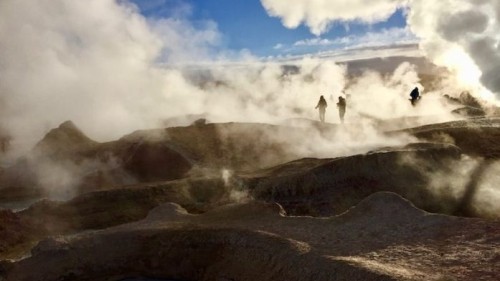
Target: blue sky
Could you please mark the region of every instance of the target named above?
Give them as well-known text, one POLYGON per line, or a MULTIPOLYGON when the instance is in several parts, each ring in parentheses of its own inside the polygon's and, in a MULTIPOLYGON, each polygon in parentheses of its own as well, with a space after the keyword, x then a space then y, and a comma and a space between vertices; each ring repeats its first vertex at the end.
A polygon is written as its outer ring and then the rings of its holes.
POLYGON ((130 0, 139 7, 142 14, 147 17, 159 18, 175 16, 179 10, 183 11, 183 16, 187 16, 189 21, 195 26, 199 23, 210 21, 215 22, 222 36, 221 48, 228 49, 233 51, 248 50, 253 54, 260 57, 284 55, 296 55, 326 51, 338 48, 361 47, 372 44, 386 45, 393 43, 400 43, 412 39, 412 35, 405 31, 406 23, 405 13, 402 9, 398 10, 386 21, 370 25, 357 22, 342 23, 338 22, 333 24, 329 30, 319 38, 312 34, 306 26, 302 25, 295 29, 288 29, 283 26, 279 18, 269 16, 259 0, 130 0))

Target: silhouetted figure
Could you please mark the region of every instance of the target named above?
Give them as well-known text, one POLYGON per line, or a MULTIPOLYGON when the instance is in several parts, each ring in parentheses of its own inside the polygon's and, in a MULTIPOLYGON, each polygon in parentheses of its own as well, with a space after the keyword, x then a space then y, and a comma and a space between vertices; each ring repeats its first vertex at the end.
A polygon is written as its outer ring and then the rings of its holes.
POLYGON ((415 106, 417 102, 421 97, 419 92, 418 87, 416 87, 411 91, 410 95, 411 99, 410 100, 412 105, 415 106))
POLYGON ((322 123, 323 122, 324 124, 325 120, 325 113, 327 105, 327 103, 323 96, 323 94, 320 98, 318 103, 316 107, 314 108, 318 109, 319 107, 319 117, 322 123))
POLYGON ((346 110, 346 99, 342 98, 344 97, 339 96, 337 105, 339 112, 339 116, 342 124, 343 122, 344 124, 344 117, 346 110))

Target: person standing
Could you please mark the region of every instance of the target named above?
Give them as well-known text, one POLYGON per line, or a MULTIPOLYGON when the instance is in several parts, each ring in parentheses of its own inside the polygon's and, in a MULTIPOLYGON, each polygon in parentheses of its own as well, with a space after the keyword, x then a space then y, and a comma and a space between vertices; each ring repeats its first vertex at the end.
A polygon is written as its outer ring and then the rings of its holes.
POLYGON ((412 105, 415 106, 418 100, 421 98, 418 87, 416 87, 411 91, 410 95, 411 99, 410 100, 412 105))
POLYGON ((319 117, 321 122, 324 123, 325 121, 325 115, 327 104, 326 100, 324 98, 322 94, 315 109, 319 109, 319 117))
POLYGON ((342 98, 344 97, 339 96, 337 105, 339 112, 339 116, 342 124, 343 122, 344 124, 344 118, 346 110, 346 99, 342 98))

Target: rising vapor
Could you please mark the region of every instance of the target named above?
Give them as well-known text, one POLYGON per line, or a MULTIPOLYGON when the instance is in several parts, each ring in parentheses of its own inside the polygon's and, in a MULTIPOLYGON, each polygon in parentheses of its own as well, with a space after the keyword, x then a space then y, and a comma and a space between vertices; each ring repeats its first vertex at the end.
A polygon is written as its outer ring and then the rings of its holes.
POLYGON ((69 119, 74 121, 93 137, 103 141, 116 138, 133 130, 157 125, 159 119, 189 112, 202 112, 205 101, 198 88, 186 81, 180 71, 161 65, 206 60, 219 39, 219 33, 214 23, 208 22, 195 29, 186 19, 187 15, 183 12, 177 13, 171 18, 166 19, 148 20, 141 15, 136 7, 126 1, 104 0, 76 1, 13 1, 0 1, 0 126, 14 138, 13 146, 26 150, 48 130, 69 119))
POLYGON ((500 39, 497 32, 500 22, 499 14, 500 6, 499 2, 494 0, 475 1, 469 0, 448 0, 439 2, 423 0, 424 1, 411 1, 408 23, 415 34, 422 39, 421 46, 429 58, 437 64, 446 67, 457 75, 457 82, 469 87, 474 92, 485 98, 491 98, 493 92, 498 97, 500 93, 499 75, 500 57, 498 50, 500 39))
MULTIPOLYGON (((53 0, 32 1, 26 0, 4 0, 0 5, 0 126, 12 136, 14 147, 19 151, 26 151, 48 131, 66 120, 72 120, 92 138, 101 141, 115 139, 138 129, 164 126, 163 120, 187 114, 210 116, 210 121, 221 122, 232 121, 278 123, 287 118, 317 118, 314 108, 319 95, 325 95, 331 104, 327 118, 329 122, 338 122, 334 104, 338 96, 347 94, 353 97, 353 111, 347 113, 351 118, 356 116, 355 111, 372 113, 374 101, 378 102, 376 118, 394 118, 403 116, 408 108, 407 91, 419 83, 416 70, 408 65, 398 69, 390 82, 372 73, 358 77, 357 82, 347 89, 347 68, 333 61, 307 57, 289 63, 298 71, 287 72, 282 62, 262 62, 245 53, 239 54, 223 50, 218 45, 221 37, 216 24, 210 21, 194 26, 189 22, 189 9, 182 9, 168 18, 146 19, 133 4, 126 1, 104 0, 75 1, 53 0), (371 85, 369 91, 362 85, 371 85), (227 60, 235 57, 239 62, 227 60)), ((366 9, 345 11, 346 19, 362 18, 368 21, 375 21, 388 16, 401 5, 402 1, 377 1, 378 12, 374 15, 366 9)), ((426 106, 419 114, 431 114, 450 111, 438 103, 437 107, 426 106)), ((295 13, 303 13, 299 8, 330 10, 334 4, 325 5, 296 5, 295 13)), ((323 31, 328 20, 335 19, 330 13, 322 17, 320 12, 319 22, 310 24, 323 31)), ((266 1, 268 10, 273 9, 273 1, 266 1)), ((365 2, 357 1, 355 6, 361 6, 365 2)))
POLYGON ((397 8, 404 8, 408 16, 408 25, 415 34, 421 41, 420 46, 428 58, 437 65, 446 67, 456 76, 455 83, 468 88, 471 92, 484 98, 491 98, 493 93, 500 96, 500 58, 499 47, 500 37, 497 31, 500 26, 500 2, 493 0, 445 0, 441 1, 423 0, 387 0, 373 1, 363 0, 353 1, 295 0, 293 5, 277 0, 261 0, 269 15, 280 17, 286 27, 293 28, 304 22, 310 29, 313 34, 319 35, 325 32, 331 24, 338 21, 343 22, 354 20, 371 23, 386 20, 397 8))

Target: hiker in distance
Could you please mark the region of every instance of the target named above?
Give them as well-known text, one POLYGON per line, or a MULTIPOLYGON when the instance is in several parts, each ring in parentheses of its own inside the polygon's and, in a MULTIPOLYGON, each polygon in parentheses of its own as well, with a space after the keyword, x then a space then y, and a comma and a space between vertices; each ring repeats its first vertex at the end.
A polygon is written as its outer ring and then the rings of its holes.
POLYGON ((324 123, 325 121, 325 115, 327 104, 326 100, 324 98, 322 94, 315 109, 319 109, 319 117, 321 122, 324 123))
POLYGON ((416 87, 411 91, 410 96, 411 97, 410 99, 412 106, 415 106, 418 100, 420 100, 421 96, 419 92, 419 91, 418 87, 416 87))
POLYGON ((340 96, 339 96, 338 100, 337 107, 339 111, 339 116, 342 124, 343 122, 344 124, 344 118, 346 110, 346 99, 340 96))

